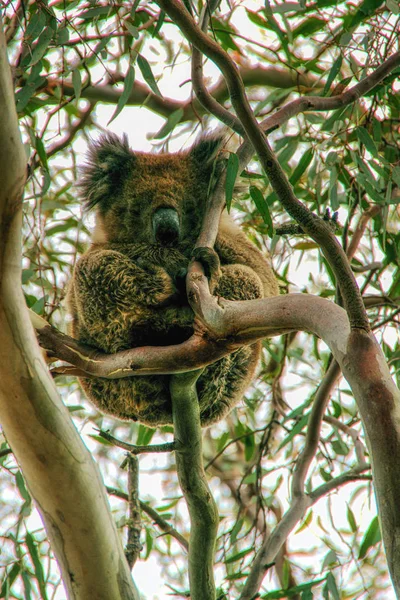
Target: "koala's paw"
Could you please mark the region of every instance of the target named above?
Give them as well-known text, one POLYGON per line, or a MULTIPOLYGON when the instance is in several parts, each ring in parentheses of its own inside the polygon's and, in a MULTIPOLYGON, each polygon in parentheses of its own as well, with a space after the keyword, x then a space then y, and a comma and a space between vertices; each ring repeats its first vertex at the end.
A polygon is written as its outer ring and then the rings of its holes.
POLYGON ((172 301, 176 294, 177 290, 173 280, 169 274, 161 267, 151 265, 153 266, 147 266, 146 270, 148 274, 143 289, 143 293, 145 296, 145 303, 149 305, 162 305, 172 301))
POLYGON ((218 255, 213 249, 206 247, 199 247, 194 249, 192 256, 192 259, 201 263, 205 272, 205 274, 209 280, 210 292, 213 293, 218 283, 219 279, 221 275, 220 262, 218 255))

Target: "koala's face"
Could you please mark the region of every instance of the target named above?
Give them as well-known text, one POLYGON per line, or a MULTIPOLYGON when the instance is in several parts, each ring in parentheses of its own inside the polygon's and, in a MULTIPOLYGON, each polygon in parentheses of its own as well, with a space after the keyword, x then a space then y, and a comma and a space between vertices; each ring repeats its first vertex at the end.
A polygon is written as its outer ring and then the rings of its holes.
POLYGON ((98 220, 105 238, 109 242, 137 243, 142 242, 173 246, 196 237, 200 228, 216 154, 221 144, 221 139, 203 139, 188 152, 173 154, 156 154, 134 153, 129 149, 126 139, 122 140, 112 135, 105 135, 90 148, 89 163, 85 168, 81 185, 88 208, 96 208, 98 220))

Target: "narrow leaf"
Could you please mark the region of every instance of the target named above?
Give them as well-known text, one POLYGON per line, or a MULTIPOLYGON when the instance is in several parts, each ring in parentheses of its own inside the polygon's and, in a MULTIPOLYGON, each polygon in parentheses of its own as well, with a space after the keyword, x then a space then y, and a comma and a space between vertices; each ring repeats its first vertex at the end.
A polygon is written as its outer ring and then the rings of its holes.
POLYGON ((338 175, 336 167, 331 168, 330 178, 329 189, 330 203, 332 210, 335 211, 339 209, 339 205, 337 191, 337 183, 338 175))
POLYGON ((289 434, 283 439, 278 448, 278 450, 280 450, 286 445, 299 433, 305 428, 308 422, 310 413, 306 413, 300 420, 291 430, 289 434))
POLYGON ((332 596, 333 600, 340 600, 341 597, 338 590, 334 576, 330 571, 327 576, 326 583, 327 586, 330 594, 332 596))
POLYGON ((367 531, 366 532, 360 546, 359 554, 358 558, 361 559, 365 557, 369 549, 377 544, 381 541, 381 533, 380 531, 378 518, 376 515, 372 520, 367 531))
POLYGON ((262 216, 264 221, 267 225, 268 230, 268 234, 272 239, 273 235, 273 226, 272 219, 270 214, 268 205, 263 196, 261 192, 258 188, 254 186, 250 186, 250 194, 257 208, 262 216))
POLYGON ((31 500, 30 494, 26 488, 24 480, 22 475, 20 471, 19 470, 16 474, 16 483, 21 496, 24 500, 30 502, 31 500))
POLYGON ((78 101, 81 95, 82 85, 81 75, 80 72, 79 68, 75 68, 72 74, 72 81, 75 97, 77 101, 78 101))
POLYGON ((154 139, 161 139, 167 136, 176 126, 181 120, 183 116, 184 112, 182 108, 177 109, 177 110, 170 114, 168 118, 159 131, 154 135, 154 139))
POLYGON ((133 66, 129 66, 127 74, 124 81, 124 88, 122 93, 118 100, 116 108, 113 114, 108 123, 108 125, 117 117, 124 107, 128 101, 132 90, 135 78, 135 72, 133 66))
POLYGON ((373 156, 378 157, 378 151, 375 144, 373 140, 366 129, 367 128, 361 127, 357 127, 356 132, 357 136, 359 140, 365 147, 369 153, 373 156))
POLYGON ((326 95, 329 90, 332 83, 337 75, 340 71, 342 65, 342 61, 343 61, 342 55, 339 55, 335 61, 334 62, 328 76, 324 89, 324 95, 325 93, 326 95))
POLYGON ((292 174, 289 181, 293 186, 299 180, 308 167, 312 160, 313 156, 313 150, 314 149, 310 148, 301 156, 300 160, 292 174))
POLYGON ((227 211, 230 212, 231 205, 233 194, 234 187, 236 180, 239 168, 239 161, 238 157, 235 153, 231 153, 229 156, 227 167, 225 187, 225 195, 227 211))
POLYGON ((357 530, 357 525, 355 517, 353 512, 350 507, 351 506, 347 506, 347 519, 349 524, 352 531, 352 532, 356 532, 357 530))
POLYGON ((164 22, 165 18, 165 12, 163 11, 161 11, 158 19, 157 24, 152 35, 152 37, 156 37, 159 32, 164 22))
POLYGON ((46 152, 42 139, 36 136, 35 141, 35 145, 38 155, 43 166, 47 171, 48 169, 48 164, 46 152))
POLYGON ((45 584, 43 568, 40 559, 36 543, 32 535, 28 532, 26 535, 25 541, 27 546, 34 566, 34 570, 40 591, 42 600, 47 600, 46 586, 45 584))
POLYGON ((44 55, 54 35, 54 31, 52 27, 48 26, 43 30, 33 51, 31 59, 28 65, 33 65, 37 63, 44 55))
POLYGON ((146 58, 142 55, 138 53, 137 63, 146 82, 154 93, 162 98, 162 95, 158 87, 156 82, 150 65, 146 58))

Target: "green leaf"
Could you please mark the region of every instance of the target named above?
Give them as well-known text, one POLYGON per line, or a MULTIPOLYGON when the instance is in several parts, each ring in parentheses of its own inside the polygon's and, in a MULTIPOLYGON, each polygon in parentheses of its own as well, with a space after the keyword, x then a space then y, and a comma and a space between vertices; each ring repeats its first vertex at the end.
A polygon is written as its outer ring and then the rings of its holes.
POLYGON ((30 575, 26 570, 22 570, 21 575, 23 581, 24 589, 24 596, 25 600, 31 600, 31 594, 32 588, 30 579, 30 575))
POLYGON ((254 433, 252 433, 252 434, 245 437, 243 441, 244 441, 245 451, 245 457, 246 463, 250 461, 254 453, 255 449, 255 444, 254 433))
POLYGON ((400 3, 396 0, 386 0, 386 5, 389 10, 394 14, 400 14, 400 3))
POLYGON ((108 446, 113 446, 113 444, 104 438, 99 435, 93 434, 89 434, 89 437, 93 439, 99 443, 108 446))
POLYGON ((290 177, 289 181, 292 185, 296 184, 308 167, 312 160, 313 156, 313 150, 311 147, 302 154, 302 155, 298 164, 290 177))
POLYGON ((35 141, 35 145, 38 155, 43 166, 47 171, 49 169, 48 164, 46 152, 42 139, 36 136, 35 141))
POLYGON ((332 83, 340 71, 342 64, 343 58, 340 54, 334 62, 328 76, 324 89, 324 94, 326 95, 330 88, 332 83))
POLYGON ((296 534, 306 529, 312 521, 313 517, 313 512, 311 509, 303 521, 295 532, 296 534))
POLYGON ((42 32, 34 49, 30 60, 29 65, 35 65, 43 57, 46 52, 53 37, 54 31, 52 27, 48 26, 42 32))
POLYGON ((230 540, 233 545, 236 541, 237 537, 241 530, 244 524, 244 519, 238 519, 235 524, 230 534, 230 540))
POLYGON ((309 17, 302 21, 293 31, 293 39, 299 36, 308 37, 314 33, 321 30, 325 28, 326 24, 325 20, 315 17, 309 17))
POLYGON ((335 551, 331 549, 326 555, 322 564, 321 571, 325 570, 326 568, 335 564, 337 564, 338 560, 338 559, 337 555, 335 551))
POLYGON ((125 25, 127 29, 134 39, 139 39, 139 30, 133 25, 129 22, 125 22, 125 25))
POLYGON ((18 470, 15 477, 17 486, 21 496, 26 502, 30 502, 31 500, 30 494, 26 488, 24 479, 23 478, 22 473, 18 470))
POLYGON ((30 307, 31 310, 40 315, 44 315, 44 311, 45 305, 48 299, 48 295, 45 295, 39 299, 31 306, 30 307))
POLYGON ((24 39, 28 42, 32 42, 39 36, 46 24, 46 17, 45 10, 40 10, 40 7, 37 12, 32 16, 26 29, 24 39))
POLYGON ((291 430, 289 434, 283 439, 278 448, 278 450, 280 450, 285 446, 299 433, 305 428, 308 422, 310 413, 306 413, 297 423, 291 430))
POLYGON ((231 205, 233 194, 235 184, 239 168, 239 161, 238 156, 234 153, 230 153, 227 165, 226 177, 225 188, 225 195, 227 211, 230 212, 231 205))
POLYGON ((80 14, 79 17, 83 19, 95 19, 96 17, 103 16, 107 16, 109 12, 111 7, 109 6, 100 6, 100 7, 88 9, 88 10, 80 14))
POLYGON ((236 562, 244 557, 250 553, 254 552, 254 547, 250 547, 233 555, 229 557, 225 560, 225 564, 230 564, 236 562))
POLYGON ((8 572, 4 581, 2 585, 0 594, 0 598, 8 598, 12 597, 9 594, 12 585, 20 572, 21 568, 21 562, 16 562, 11 568, 8 572))
POLYGON ((164 11, 160 11, 159 17, 157 23, 157 24, 152 34, 152 37, 156 37, 159 32, 165 20, 165 16, 166 16, 164 11))
POLYGON ((161 97, 163 97, 158 87, 156 82, 150 65, 146 58, 142 55, 138 53, 137 59, 137 63, 139 67, 143 77, 149 86, 153 93, 161 97))
POLYGON ((356 134, 359 140, 365 147, 369 153, 373 156, 377 157, 379 156, 378 151, 375 144, 373 140, 366 129, 367 128, 361 127, 356 127, 356 134))
POLYGON ((69 30, 65 24, 64 24, 58 28, 56 32, 55 40, 55 44, 58 46, 62 46, 68 42, 69 40, 69 30))
POLYGON ((268 205, 263 196, 261 192, 258 188, 254 186, 250 186, 250 194, 255 204, 268 228, 268 234, 272 239, 273 235, 273 226, 272 219, 270 214, 268 205))
POLYGON ((333 211, 338 210, 340 206, 338 201, 337 186, 338 173, 336 167, 332 167, 330 175, 329 190, 330 204, 333 211))
POLYGON ((75 97, 77 101, 80 99, 82 88, 82 83, 81 74, 79 68, 77 68, 73 70, 72 77, 72 81, 75 97))
POLYGON ((118 100, 116 108, 107 125, 109 125, 120 113, 128 101, 133 88, 135 78, 135 74, 134 67, 130 65, 126 76, 124 82, 124 88, 122 93, 118 100))
POLYGON ((321 578, 316 580, 308 582, 303 583, 292 587, 288 589, 274 590, 262 595, 261 598, 271 600, 286 599, 296 595, 301 592, 303 593, 302 598, 312 598, 312 596, 305 596, 304 594, 311 590, 313 587, 318 585, 325 581, 325 578, 321 578))
POLYGON ((42 566, 37 548, 36 542, 31 534, 29 532, 26 534, 25 541, 27 546, 34 566, 34 570, 35 574, 38 584, 41 595, 42 600, 47 600, 46 586, 45 584, 43 568, 42 566))
POLYGON ((347 518, 350 528, 353 531, 351 532, 356 532, 358 528, 357 525, 354 514, 350 507, 351 506, 347 506, 347 518))
POLYGON ((176 126, 182 119, 184 112, 182 108, 177 109, 177 110, 170 114, 168 118, 159 131, 154 135, 154 139, 161 139, 165 137, 172 131, 173 131, 176 126))
POLYGON ((151 441, 155 432, 155 430, 151 428, 141 424, 140 423, 139 427, 136 444, 139 445, 144 445, 144 446, 148 445, 151 441))
POLYGON ((151 553, 153 546, 153 537, 151 531, 149 527, 146 527, 145 545, 146 549, 144 557, 140 559, 143 560, 147 560, 151 553))
POLYGON ((336 583, 334 576, 330 571, 327 576, 326 582, 326 586, 333 599, 334 600, 340 600, 340 595, 336 583))
POLYGON ((365 557, 369 549, 377 544, 381 541, 381 534, 379 525, 379 521, 376 515, 372 520, 367 531, 366 532, 360 546, 359 554, 358 558, 361 559, 365 557))

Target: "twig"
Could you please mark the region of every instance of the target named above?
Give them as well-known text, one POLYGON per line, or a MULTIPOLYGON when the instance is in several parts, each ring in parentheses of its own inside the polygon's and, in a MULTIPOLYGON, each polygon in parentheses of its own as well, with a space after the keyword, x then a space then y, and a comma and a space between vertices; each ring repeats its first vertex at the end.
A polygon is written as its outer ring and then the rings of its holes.
POLYGON ((341 430, 345 433, 350 436, 354 444, 356 456, 360 467, 368 466, 365 459, 366 454, 364 445, 360 438, 359 434, 356 430, 340 421, 340 420, 330 416, 331 415, 324 415, 324 421, 341 430))
POLYGON ((136 455, 144 453, 152 453, 171 452, 175 450, 176 446, 175 442, 166 443, 160 444, 154 444, 146 446, 136 445, 125 442, 116 438, 109 433, 102 430, 98 430, 100 437, 106 440, 114 445, 123 449, 127 451, 132 455, 136 455))
POLYGON ((400 51, 390 57, 385 61, 374 71, 348 90, 340 94, 327 98, 316 96, 308 96, 297 99, 288 103, 275 113, 267 117, 260 125, 265 132, 272 130, 281 125, 291 118, 305 111, 329 111, 344 107, 356 101, 369 92, 397 67, 400 65, 400 51))
POLYGON ((313 505, 319 499, 349 482, 361 480, 372 481, 372 475, 361 475, 367 470, 371 469, 371 465, 363 464, 365 465, 360 465, 343 474, 316 488, 309 496, 313 505))
POLYGON ((125 552, 126 557, 129 567, 132 569, 139 555, 142 548, 140 537, 142 526, 141 521, 139 495, 139 462, 137 457, 129 453, 126 458, 126 462, 128 467, 128 504, 129 508, 128 531, 127 542, 125 552))
POLYGON ((239 600, 247 600, 254 597, 259 589, 267 569, 266 565, 270 565, 289 534, 305 513, 311 504, 310 497, 305 493, 304 488, 305 479, 310 465, 315 455, 319 441, 322 418, 332 389, 340 374, 340 369, 336 362, 332 362, 326 373, 324 378, 316 393, 308 425, 305 445, 297 461, 291 487, 292 495, 291 505, 271 534, 263 543, 254 560, 239 600))
MULTIPOLYGON (((141 510, 146 513, 159 528, 166 534, 170 535, 175 538, 184 550, 188 551, 189 545, 186 539, 171 525, 167 521, 161 517, 157 511, 149 506, 143 501, 139 501, 141 510)), ((128 501, 128 494, 110 486, 106 486, 108 493, 121 499, 128 501)))

